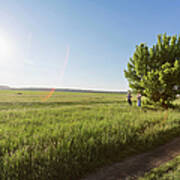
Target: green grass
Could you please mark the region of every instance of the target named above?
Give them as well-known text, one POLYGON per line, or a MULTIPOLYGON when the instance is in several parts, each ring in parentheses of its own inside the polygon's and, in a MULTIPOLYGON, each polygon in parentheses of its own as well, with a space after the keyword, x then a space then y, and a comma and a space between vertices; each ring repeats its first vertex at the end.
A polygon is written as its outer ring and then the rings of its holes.
POLYGON ((43 179, 52 179, 73 180, 83 176, 87 173, 93 171, 97 168, 121 160, 127 156, 146 151, 166 142, 179 135, 180 131, 180 112, 178 109, 165 112, 157 109, 153 110, 136 108, 135 103, 133 107, 129 107, 125 100, 125 96, 120 94, 67 93, 57 92, 46 102, 41 101, 42 96, 48 95, 48 92, 32 92, 24 91, 23 95, 19 95, 14 91, 1 91, 0 96, 0 179, 43 179))
POLYGON ((146 173, 144 177, 139 178, 139 180, 179 180, 180 178, 180 156, 177 157, 170 161, 164 164, 157 168, 155 168, 148 173, 146 173))

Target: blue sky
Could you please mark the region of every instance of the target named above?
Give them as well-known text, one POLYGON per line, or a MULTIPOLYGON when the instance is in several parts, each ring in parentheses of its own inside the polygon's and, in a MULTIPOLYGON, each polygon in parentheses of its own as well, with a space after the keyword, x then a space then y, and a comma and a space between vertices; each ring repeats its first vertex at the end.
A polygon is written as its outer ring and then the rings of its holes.
POLYGON ((0 0, 0 84, 7 85, 14 87, 27 87, 31 86, 40 87, 59 87, 91 89, 120 90, 124 90, 128 89, 128 83, 124 76, 123 70, 126 68, 129 59, 132 55, 136 45, 145 42, 150 46, 156 42, 156 38, 158 34, 166 32, 170 35, 179 34, 180 24, 179 18, 180 16, 180 0, 153 0, 149 1, 145 0, 111 0, 60 0, 32 0, 28 1, 24 0, 19 1, 11 0, 0 0), (62 73, 68 46, 70 47, 69 60, 62 78, 62 73))

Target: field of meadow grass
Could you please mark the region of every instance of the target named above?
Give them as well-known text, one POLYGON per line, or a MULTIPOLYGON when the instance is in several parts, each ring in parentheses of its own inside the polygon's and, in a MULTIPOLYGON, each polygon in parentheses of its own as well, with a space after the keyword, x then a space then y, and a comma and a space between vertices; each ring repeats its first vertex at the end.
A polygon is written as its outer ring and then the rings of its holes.
MULTIPOLYGON (((165 110, 149 107, 137 108, 135 102, 131 108, 126 101, 126 95, 119 94, 91 93, 81 93, 55 92, 52 97, 45 102, 41 99, 46 96, 49 92, 23 91, 0 91, 0 179, 9 179, 28 180, 32 179, 53 180, 57 179, 68 180, 79 179, 89 173, 100 167, 119 161, 126 157, 144 152, 156 147, 169 141, 180 134, 180 108, 165 110)), ((174 103, 179 104, 180 100, 178 100, 174 103)))
POLYGON ((157 168, 152 169, 152 170, 144 175, 145 176, 138 179, 141 180, 179 180, 180 178, 180 156, 177 156, 177 157, 170 161, 164 164, 157 168))

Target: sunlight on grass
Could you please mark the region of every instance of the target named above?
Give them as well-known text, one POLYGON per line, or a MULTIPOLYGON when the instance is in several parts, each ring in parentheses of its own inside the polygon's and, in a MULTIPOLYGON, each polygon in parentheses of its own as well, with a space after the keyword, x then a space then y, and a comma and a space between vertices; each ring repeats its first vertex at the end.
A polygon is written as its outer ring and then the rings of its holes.
POLYGON ((180 118, 179 120, 180 111, 176 110, 168 110, 168 115, 165 119, 165 112, 161 110, 156 110, 144 108, 137 108, 135 104, 131 107, 127 104, 125 96, 120 94, 106 94, 76 93, 56 93, 46 102, 42 103, 39 99, 41 92, 22 92, 22 95, 18 95, 14 92, 8 92, 4 96, 5 90, 0 96, 0 154, 1 160, 0 179, 6 179, 6 177, 18 179, 30 179, 34 178, 43 179, 53 179, 57 177, 61 179, 76 179, 82 176, 98 167, 109 164, 113 162, 119 161, 126 157, 137 153, 146 151, 168 141, 180 133, 180 118))

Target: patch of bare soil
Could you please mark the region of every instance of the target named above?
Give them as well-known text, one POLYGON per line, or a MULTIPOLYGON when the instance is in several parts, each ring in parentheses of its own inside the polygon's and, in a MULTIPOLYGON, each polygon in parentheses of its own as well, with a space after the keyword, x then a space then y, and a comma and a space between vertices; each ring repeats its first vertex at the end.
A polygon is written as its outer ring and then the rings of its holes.
POLYGON ((164 163, 169 161, 174 158, 178 155, 180 154, 180 136, 172 141, 166 144, 161 146, 153 151, 141 154, 128 158, 123 161, 119 163, 116 163, 110 166, 99 169, 98 171, 93 174, 91 174, 81 180, 134 180, 138 178, 139 177, 144 175, 144 173, 149 171, 153 168, 157 167, 164 163))

